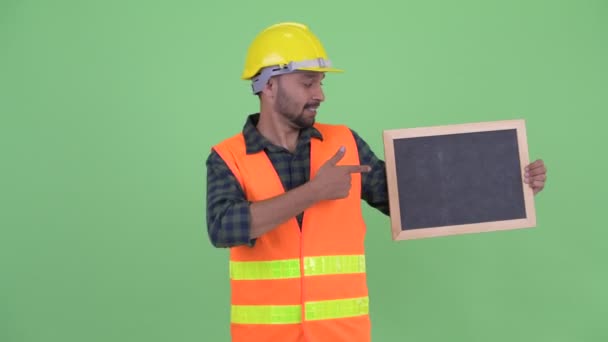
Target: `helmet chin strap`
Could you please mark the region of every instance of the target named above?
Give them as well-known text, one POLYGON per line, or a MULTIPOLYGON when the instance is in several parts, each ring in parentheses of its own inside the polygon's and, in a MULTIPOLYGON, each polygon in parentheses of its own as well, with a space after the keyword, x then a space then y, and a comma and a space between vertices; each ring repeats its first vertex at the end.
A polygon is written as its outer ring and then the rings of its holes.
POLYGON ((291 73, 303 68, 320 68, 331 67, 331 61, 321 58, 316 59, 291 62, 282 66, 280 65, 263 68, 259 74, 252 78, 252 91, 254 95, 262 91, 269 79, 273 76, 291 73))

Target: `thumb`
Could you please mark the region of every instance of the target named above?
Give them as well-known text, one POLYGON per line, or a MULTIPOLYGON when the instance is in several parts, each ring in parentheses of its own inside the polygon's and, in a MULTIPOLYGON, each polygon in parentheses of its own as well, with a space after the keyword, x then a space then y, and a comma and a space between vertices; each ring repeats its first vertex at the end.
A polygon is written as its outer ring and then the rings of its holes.
POLYGON ((332 165, 336 165, 342 158, 344 155, 345 151, 345 147, 343 146, 342 145, 339 149, 327 162, 332 165))

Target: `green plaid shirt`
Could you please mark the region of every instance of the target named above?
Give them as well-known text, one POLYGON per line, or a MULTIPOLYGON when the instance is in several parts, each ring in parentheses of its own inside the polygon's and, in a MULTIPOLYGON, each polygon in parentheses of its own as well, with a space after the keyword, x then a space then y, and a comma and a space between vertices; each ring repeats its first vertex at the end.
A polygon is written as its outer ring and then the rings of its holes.
MULTIPOLYGON (((212 244, 216 247, 230 247, 240 245, 254 246, 255 239, 249 239, 249 204, 240 185, 225 163, 215 151, 211 151, 206 162, 207 170, 207 222, 208 234, 212 244)), ((256 153, 264 149, 276 170, 286 191, 290 190, 305 183, 309 180, 310 157, 310 139, 322 139, 321 133, 314 128, 310 128, 302 130, 294 153, 273 144, 263 137, 256 128, 259 117, 259 113, 249 115, 242 130, 246 144, 247 153, 256 153)), ((360 163, 371 166, 371 172, 362 173, 362 199, 385 215, 389 215, 388 197, 385 166, 384 161, 376 157, 370 147, 356 132, 351 129, 358 148, 360 163)), ((302 222, 302 212, 296 217, 301 228, 302 222)))

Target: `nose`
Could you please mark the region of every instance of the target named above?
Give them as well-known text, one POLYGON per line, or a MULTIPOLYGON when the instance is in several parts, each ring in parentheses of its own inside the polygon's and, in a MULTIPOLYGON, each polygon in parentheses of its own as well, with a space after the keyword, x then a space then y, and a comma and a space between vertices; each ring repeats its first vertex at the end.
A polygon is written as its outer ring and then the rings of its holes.
POLYGON ((313 99, 317 101, 321 102, 325 100, 325 97, 324 92, 321 85, 317 86, 319 87, 315 87, 315 90, 313 94, 313 99))

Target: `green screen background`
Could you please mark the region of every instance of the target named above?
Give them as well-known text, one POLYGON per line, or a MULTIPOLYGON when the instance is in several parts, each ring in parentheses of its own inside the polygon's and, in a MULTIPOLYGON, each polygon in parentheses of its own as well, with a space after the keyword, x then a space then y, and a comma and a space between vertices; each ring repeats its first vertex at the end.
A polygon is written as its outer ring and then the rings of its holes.
POLYGON ((211 247, 207 237, 205 218, 205 160, 212 144, 241 130, 246 115, 259 109, 247 83, 239 79, 247 46, 259 30, 278 21, 304 21, 320 37, 335 65, 347 72, 325 78, 327 102, 321 107, 319 121, 351 125, 383 158, 382 131, 386 129, 518 118, 526 119, 531 159, 542 158, 548 167, 547 188, 536 198, 537 228, 400 242, 390 241, 390 219, 364 205, 368 225, 367 250, 374 341, 607 341, 608 291, 606 233, 604 219, 607 163, 603 152, 608 92, 608 1, 386 1, 367 2, 339 1, 282 2, 266 1, 46 1, 0 0, 0 341, 229 341, 228 251, 211 247))

